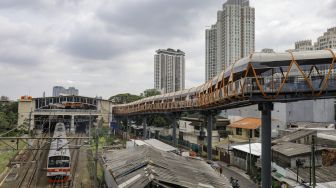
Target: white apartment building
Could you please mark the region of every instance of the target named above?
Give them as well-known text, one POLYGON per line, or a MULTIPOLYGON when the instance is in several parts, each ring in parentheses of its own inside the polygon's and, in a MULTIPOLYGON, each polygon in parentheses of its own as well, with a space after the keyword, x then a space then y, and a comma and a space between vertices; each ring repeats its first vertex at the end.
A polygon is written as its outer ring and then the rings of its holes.
POLYGON ((295 51, 305 51, 314 50, 314 46, 312 44, 312 40, 301 40, 303 41, 299 41, 295 42, 295 51))
POLYGON ((216 24, 215 24, 211 26, 211 28, 206 30, 206 44, 205 65, 205 81, 207 81, 211 79, 217 75, 217 28, 216 24))
POLYGON ((327 29, 327 33, 326 31, 322 36, 318 37, 317 41, 314 45, 314 46, 316 50, 320 50, 328 48, 336 48, 336 27, 331 28, 327 29))
POLYGON ((316 42, 315 42, 313 46, 312 41, 313 40, 304 40, 295 42, 295 49, 291 50, 294 51, 302 51, 317 50, 321 50, 329 48, 331 48, 335 49, 336 47, 336 27, 331 28, 327 29, 327 33, 326 31, 322 36, 318 37, 316 42))
MULTIPOLYGON (((216 40, 217 48, 216 46, 217 51, 216 56, 217 56, 216 65, 216 74, 218 74, 227 67, 228 67, 236 61, 254 52, 255 46, 255 9, 249 6, 249 0, 227 0, 227 2, 223 4, 223 9, 217 12, 216 33, 217 35, 216 40)), ((206 68, 206 75, 212 75, 211 68, 206 68)), ((205 40, 211 40, 213 39, 207 36, 205 40)), ((211 50, 206 50, 206 53, 211 53, 211 50)), ((206 54, 206 57, 211 57, 211 54, 206 54)), ((211 42, 206 41, 206 46, 211 42)), ((206 66, 211 66, 211 64, 206 64, 206 66)), ((207 81, 210 78, 206 77, 207 81)))
POLYGON ((154 56, 154 88, 158 90, 162 93, 168 93, 183 90, 185 87, 185 53, 178 49, 176 50, 168 48, 167 50, 161 49, 157 50, 154 56))

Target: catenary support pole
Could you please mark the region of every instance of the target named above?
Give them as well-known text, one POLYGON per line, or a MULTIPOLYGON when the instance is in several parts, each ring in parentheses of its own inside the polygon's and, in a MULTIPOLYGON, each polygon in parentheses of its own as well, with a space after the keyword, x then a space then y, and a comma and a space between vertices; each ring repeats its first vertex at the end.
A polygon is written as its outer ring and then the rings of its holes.
POLYGON ((271 173, 271 112, 273 109, 273 103, 269 102, 265 102, 263 103, 259 103, 258 106, 259 111, 261 111, 261 133, 262 139, 261 137, 262 145, 261 161, 262 163, 261 174, 262 188, 271 188, 271 182, 272 178, 271 173))
POLYGON ((213 120, 214 116, 212 112, 211 112, 207 114, 207 158, 208 160, 212 160, 212 133, 213 125, 214 121, 213 120))

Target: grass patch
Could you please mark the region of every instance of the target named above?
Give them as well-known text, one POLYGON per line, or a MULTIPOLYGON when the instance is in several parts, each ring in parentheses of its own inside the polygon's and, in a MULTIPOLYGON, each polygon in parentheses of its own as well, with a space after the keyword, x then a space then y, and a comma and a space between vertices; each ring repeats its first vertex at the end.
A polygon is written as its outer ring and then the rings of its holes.
MULTIPOLYGON (((17 155, 17 153, 21 150, 9 149, 10 147, 5 144, 1 142, 0 143, 0 173, 1 173, 5 170, 6 166, 7 166, 12 158, 17 155)), ((19 142, 19 149, 23 149, 26 146, 24 142, 20 141, 19 142)), ((5 142, 10 145, 16 148, 16 142, 4 141, 5 142)))

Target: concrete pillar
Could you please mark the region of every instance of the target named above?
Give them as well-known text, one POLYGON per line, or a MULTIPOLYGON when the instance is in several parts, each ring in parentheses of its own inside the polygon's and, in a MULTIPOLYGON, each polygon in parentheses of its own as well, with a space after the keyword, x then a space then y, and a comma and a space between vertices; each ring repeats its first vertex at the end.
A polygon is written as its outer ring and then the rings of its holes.
POLYGON ((261 164, 262 162, 261 175, 262 187, 265 188, 271 187, 272 178, 271 173, 271 144, 271 112, 273 109, 273 103, 269 102, 265 102, 263 103, 259 103, 258 106, 259 111, 261 111, 261 137, 262 145, 261 164))
POLYGON ((147 119, 145 116, 143 119, 143 139, 146 139, 147 137, 147 119))
POLYGON ((214 114, 210 112, 211 113, 208 113, 206 117, 207 119, 207 158, 208 160, 212 160, 212 132, 213 126, 214 120, 213 122, 214 116, 214 114))
POLYGON ((129 139, 130 137, 131 123, 131 118, 128 117, 127 120, 126 134, 126 139, 129 139))
POLYGON ((75 116, 73 115, 71 115, 71 121, 70 128, 71 132, 75 132, 75 116))
POLYGON ((177 140, 176 136, 177 138, 176 133, 177 123, 177 119, 176 115, 173 115, 173 119, 172 117, 173 123, 172 121, 173 125, 172 123, 173 127, 172 134, 172 139, 173 145, 174 147, 178 147, 177 144, 177 140))

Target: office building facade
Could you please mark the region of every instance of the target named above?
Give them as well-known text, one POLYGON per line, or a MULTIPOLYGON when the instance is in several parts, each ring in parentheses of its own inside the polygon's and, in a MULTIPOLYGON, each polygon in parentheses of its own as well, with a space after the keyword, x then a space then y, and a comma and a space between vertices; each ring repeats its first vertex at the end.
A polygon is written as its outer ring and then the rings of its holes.
POLYGON ((161 49, 157 50, 154 56, 154 88, 158 90, 162 93, 166 93, 178 91, 185 89, 185 53, 178 49, 176 50, 168 48, 169 49, 161 49))

